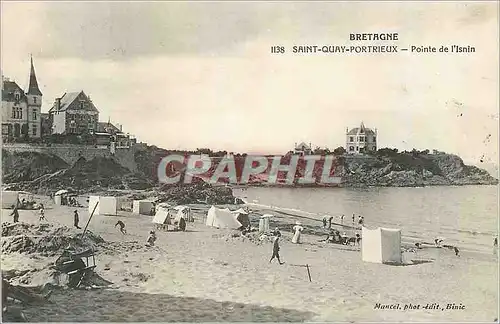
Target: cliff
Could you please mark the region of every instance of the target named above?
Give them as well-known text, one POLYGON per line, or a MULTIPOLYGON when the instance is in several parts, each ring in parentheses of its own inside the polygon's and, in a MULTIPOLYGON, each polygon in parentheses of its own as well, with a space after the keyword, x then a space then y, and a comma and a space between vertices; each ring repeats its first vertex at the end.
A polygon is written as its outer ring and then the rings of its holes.
POLYGON ((352 187, 377 186, 407 187, 445 185, 498 185, 498 179, 494 178, 486 171, 475 166, 465 165, 462 159, 455 155, 443 153, 430 154, 426 151, 420 152, 416 151, 399 153, 395 150, 384 149, 371 156, 347 156, 344 166, 344 185, 352 187))
MULTIPOLYGON (((86 160, 82 157, 74 163, 69 164, 56 155, 36 152, 9 152, 2 149, 2 163, 3 183, 17 184, 12 188, 33 191, 52 191, 68 187, 80 190, 90 191, 101 188, 116 189, 146 189, 158 186, 157 175, 157 167, 162 157, 172 153, 187 155, 194 152, 174 152, 154 147, 149 147, 144 150, 137 151, 129 163, 135 165, 136 172, 132 172, 113 158, 101 157, 86 160)), ((499 182, 485 170, 465 164, 459 156, 443 153, 431 154, 427 151, 398 152, 394 149, 382 149, 371 155, 342 155, 336 156, 330 175, 342 177, 341 186, 348 187, 384 186, 398 187, 444 185, 495 185, 499 182)), ((295 186, 322 187, 321 176, 323 172, 322 163, 318 162, 314 168, 313 173, 316 183, 303 186, 296 182, 295 186)), ((249 186, 267 186, 267 172, 250 178, 249 186)), ((235 157, 237 177, 240 178, 246 155, 239 155, 235 157)), ((305 161, 299 159, 295 180, 305 175, 305 161)), ((285 172, 279 172, 276 186, 283 186, 287 175, 285 172)), ((216 162, 203 177, 209 177, 214 174, 216 162)), ((281 158, 281 164, 289 164, 290 156, 286 155, 281 158)), ((177 166, 181 172, 184 165, 177 166)), ((214 162, 222 158, 215 156, 214 162)))

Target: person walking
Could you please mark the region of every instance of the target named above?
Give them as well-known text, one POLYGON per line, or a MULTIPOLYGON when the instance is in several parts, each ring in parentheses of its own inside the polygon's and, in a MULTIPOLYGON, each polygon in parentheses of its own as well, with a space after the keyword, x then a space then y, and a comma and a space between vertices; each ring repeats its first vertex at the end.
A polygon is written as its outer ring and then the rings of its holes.
POLYGON ((79 227, 79 216, 77 210, 75 210, 74 213, 74 227, 78 229, 81 229, 81 227, 79 227))
POLYGON ((275 257, 277 258, 280 265, 284 264, 284 262, 281 262, 279 254, 280 247, 279 246, 279 236, 276 236, 273 242, 273 253, 271 258, 269 262, 270 264, 275 257))
POLYGON ((116 226, 120 226, 120 230, 122 234, 126 234, 125 226, 124 222, 120 221, 122 220, 117 220, 119 221, 115 224, 115 229, 116 227, 116 226))
POLYGON ((13 209, 13 211, 10 215, 14 216, 13 217, 13 222, 15 223, 19 222, 19 214, 18 209, 18 205, 16 202, 16 205, 12 205, 13 209))

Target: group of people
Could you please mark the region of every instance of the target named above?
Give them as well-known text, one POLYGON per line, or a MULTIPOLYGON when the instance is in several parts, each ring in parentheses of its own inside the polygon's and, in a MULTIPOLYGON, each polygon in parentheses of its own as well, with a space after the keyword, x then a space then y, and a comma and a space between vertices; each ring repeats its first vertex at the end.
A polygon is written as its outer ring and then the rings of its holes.
MULTIPOLYGON (((325 216, 322 221, 323 223, 323 228, 330 229, 331 229, 333 220, 335 218, 332 216, 328 216, 330 217, 325 216)), ((359 215, 358 218, 358 222, 357 222, 359 226, 363 226, 364 222, 364 216, 359 215)), ((345 216, 343 213, 339 218, 341 226, 342 225, 344 225, 344 220, 345 216)), ((355 225, 356 221, 356 216, 353 212, 352 218, 352 222, 353 226, 355 225)))

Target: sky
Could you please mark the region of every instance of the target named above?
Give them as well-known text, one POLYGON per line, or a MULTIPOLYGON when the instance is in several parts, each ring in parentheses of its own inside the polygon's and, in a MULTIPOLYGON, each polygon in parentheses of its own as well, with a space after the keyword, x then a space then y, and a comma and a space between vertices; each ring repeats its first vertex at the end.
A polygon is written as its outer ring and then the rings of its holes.
POLYGON ((217 150, 257 153, 285 153, 293 148, 295 142, 306 142, 316 146, 334 148, 345 145, 345 129, 356 127, 363 121, 366 127, 378 129, 378 147, 395 147, 401 150, 432 149, 458 154, 466 161, 498 164, 498 113, 499 65, 498 2, 382 2, 358 3, 336 2, 198 2, 1 2, 1 66, 3 75, 17 81, 21 87, 28 87, 29 60, 32 53, 40 87, 44 95, 42 111, 48 111, 56 98, 67 92, 85 90, 100 112, 100 120, 123 124, 124 131, 135 135, 138 140, 169 149, 191 149, 208 147, 217 150), (400 47, 468 45, 476 47, 476 52, 467 54, 433 53, 417 54, 413 53, 348 55, 344 54, 292 54, 292 45, 324 45, 367 45, 394 44, 400 47), (349 33, 381 33, 398 32, 398 42, 351 42, 349 33), (271 54, 269 48, 274 45, 286 46, 287 54, 271 54))

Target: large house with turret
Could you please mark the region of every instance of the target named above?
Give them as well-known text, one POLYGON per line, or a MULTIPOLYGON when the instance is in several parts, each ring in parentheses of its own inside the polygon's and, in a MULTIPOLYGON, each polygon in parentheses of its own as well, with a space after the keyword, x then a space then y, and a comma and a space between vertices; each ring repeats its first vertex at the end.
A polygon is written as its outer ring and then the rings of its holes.
POLYGON ((360 127, 352 128, 353 129, 346 128, 346 146, 345 148, 348 154, 359 154, 366 153, 370 151, 373 152, 377 150, 377 129, 373 130, 369 128, 366 128, 363 122, 361 122, 360 127))
POLYGON ((31 57, 31 65, 29 83, 27 91, 24 91, 16 82, 2 76, 2 136, 5 141, 20 138, 41 138, 41 116, 42 94, 39 88, 34 67, 33 60, 31 57))

